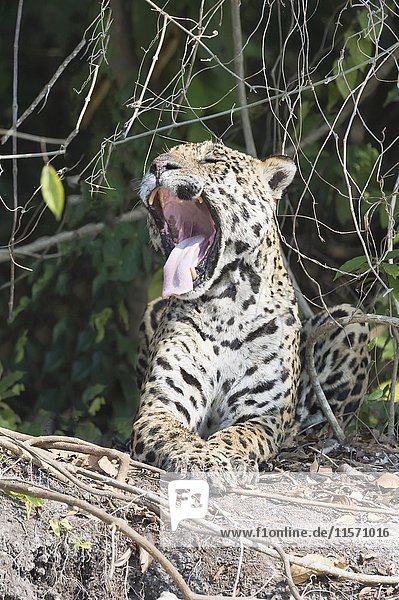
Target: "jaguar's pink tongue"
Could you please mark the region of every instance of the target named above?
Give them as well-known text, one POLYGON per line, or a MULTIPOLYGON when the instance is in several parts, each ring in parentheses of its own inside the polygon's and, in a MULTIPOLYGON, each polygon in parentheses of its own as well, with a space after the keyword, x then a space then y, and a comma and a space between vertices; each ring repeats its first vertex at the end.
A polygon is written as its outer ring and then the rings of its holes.
POLYGON ((208 239, 204 235, 199 235, 194 237, 184 239, 174 247, 164 266, 163 290, 162 295, 164 299, 174 295, 180 295, 193 290, 193 282, 190 267, 196 267, 203 255, 200 245, 208 239))

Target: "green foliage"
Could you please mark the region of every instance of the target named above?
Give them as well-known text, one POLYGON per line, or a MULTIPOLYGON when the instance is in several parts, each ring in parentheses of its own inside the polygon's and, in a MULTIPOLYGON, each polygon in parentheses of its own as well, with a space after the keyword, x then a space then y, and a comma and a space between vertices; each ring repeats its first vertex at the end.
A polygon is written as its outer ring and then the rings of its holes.
POLYGON ((74 552, 81 550, 86 554, 88 560, 90 557, 90 553, 92 546, 91 541, 83 541, 79 536, 75 535, 69 535, 73 530, 72 526, 67 518, 58 519, 54 518, 49 520, 49 525, 52 531, 55 536, 60 537, 66 534, 69 545, 74 552))
MULTIPOLYGON (((377 270, 379 269, 386 275, 388 287, 397 301, 399 301, 399 263, 394 264, 386 262, 379 263, 372 261, 376 263, 372 266, 377 270)), ((347 261, 342 265, 341 265, 334 278, 336 280, 347 274, 358 274, 369 273, 371 269, 365 255, 361 255, 353 258, 347 261)), ((399 250, 393 250, 386 254, 386 259, 395 259, 399 254, 399 250)))
POLYGON ((82 541, 79 536, 74 536, 71 541, 71 544, 72 550, 76 551, 81 550, 88 552, 90 552, 92 545, 90 541, 82 541))
POLYGON ((59 177, 57 172, 52 165, 47 164, 42 168, 40 183, 41 181, 41 190, 44 201, 57 220, 60 221, 64 208, 64 190, 63 185, 59 177))
POLYGON ((24 494, 10 491, 6 491, 5 494, 11 497, 16 498, 24 503, 25 507, 26 516, 26 520, 29 520, 32 514, 32 510, 35 509, 39 512, 43 505, 43 499, 24 494))
POLYGON ((49 525, 54 534, 58 537, 60 537, 63 532, 67 533, 71 531, 72 531, 72 527, 68 519, 66 518, 58 519, 54 518, 49 520, 49 525))
POLYGON ((152 262, 144 222, 133 223, 122 223, 106 230, 95 239, 85 239, 72 246, 65 246, 62 260, 38 264, 28 280, 31 284, 30 292, 21 298, 8 331, 10 340, 14 340, 14 351, 10 353, 7 363, 8 372, 0 380, 0 422, 3 426, 22 429, 31 433, 40 433, 36 420, 50 419, 52 428, 59 433, 74 433, 84 438, 99 440, 105 435, 117 435, 124 439, 129 437, 131 422, 137 401, 135 378, 135 364, 136 348, 130 333, 137 324, 131 322, 128 308, 132 293, 132 274, 139 276, 151 271, 152 262), (3 402, 25 393, 33 396, 34 400, 23 404, 3 402), (39 321, 34 315, 39 315, 45 306, 47 316, 39 321))
POLYGON ((366 256, 362 255, 363 256, 358 256, 351 259, 347 261, 342 265, 339 270, 335 275, 334 280, 339 278, 346 274, 351 273, 363 273, 368 269, 368 264, 366 256))

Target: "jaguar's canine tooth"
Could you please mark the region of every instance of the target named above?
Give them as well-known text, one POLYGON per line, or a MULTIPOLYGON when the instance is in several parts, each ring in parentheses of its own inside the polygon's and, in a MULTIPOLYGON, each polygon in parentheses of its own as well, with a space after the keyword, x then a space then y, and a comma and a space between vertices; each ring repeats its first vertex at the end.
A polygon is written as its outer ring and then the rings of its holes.
POLYGON ((164 194, 162 189, 160 187, 158 193, 160 205, 163 210, 165 206, 164 194))
POLYGON ((197 274, 195 268, 196 267, 191 266, 190 268, 191 276, 193 281, 197 278, 197 274))
POLYGON ((150 194, 148 201, 149 206, 152 206, 156 195, 158 190, 158 188, 154 188, 150 194))
POLYGON ((204 203, 203 202, 203 198, 200 196, 194 200, 200 204, 204 203))

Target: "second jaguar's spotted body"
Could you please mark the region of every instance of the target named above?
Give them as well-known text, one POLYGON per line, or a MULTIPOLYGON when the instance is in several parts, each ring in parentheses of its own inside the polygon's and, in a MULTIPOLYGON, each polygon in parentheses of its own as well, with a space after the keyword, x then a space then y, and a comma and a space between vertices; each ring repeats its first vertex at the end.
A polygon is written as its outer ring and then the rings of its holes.
MULTIPOLYGON (((293 288, 283 263, 275 221, 275 204, 295 174, 295 164, 287 157, 278 156, 262 161, 211 142, 178 146, 155 160, 143 181, 141 196, 149 212, 150 233, 154 245, 165 253, 163 299, 149 307, 143 321, 138 368, 141 391, 140 409, 133 430, 132 446, 135 457, 169 470, 214 469, 244 480, 276 453, 289 428, 311 422, 320 416, 301 360, 300 349, 310 329, 330 316, 324 313, 301 327, 293 288)), ((318 344, 316 362, 326 394, 338 414, 342 415, 347 405, 357 403, 366 390, 367 328, 354 323, 343 330, 339 328, 318 344)), ((354 310, 347 305, 331 310, 332 318, 350 315, 354 310)))

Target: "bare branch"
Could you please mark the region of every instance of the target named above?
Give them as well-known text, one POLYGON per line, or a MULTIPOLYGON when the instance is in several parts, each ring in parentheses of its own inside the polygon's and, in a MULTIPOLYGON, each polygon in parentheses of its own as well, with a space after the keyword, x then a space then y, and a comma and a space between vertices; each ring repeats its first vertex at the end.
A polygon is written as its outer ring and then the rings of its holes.
POLYGON ((190 589, 180 574, 172 564, 154 545, 128 525, 124 519, 111 515, 101 508, 94 506, 88 502, 74 496, 52 491, 40 486, 18 482, 12 480, 0 479, 0 489, 17 493, 28 494, 35 497, 63 503, 71 507, 76 507, 87 514, 92 515, 109 525, 114 526, 133 542, 144 548, 165 570, 171 577, 186 600, 192 600, 192 594, 190 589))
MULTIPOLYGON (((13 195, 13 207, 14 205, 12 228, 8 246, 9 256, 11 260, 10 271, 10 291, 8 307, 9 311, 8 315, 9 321, 11 321, 15 297, 15 262, 13 257, 16 229, 17 231, 18 214, 17 210, 18 204, 18 167, 16 158, 14 157, 12 163, 13 195)), ((19 0, 18 5, 14 41, 13 68, 13 95, 12 118, 12 123, 15 131, 17 127, 18 111, 18 64, 19 42, 23 4, 23 0, 19 0)), ((17 154, 17 139, 15 136, 12 141, 12 147, 13 155, 17 154)))
MULTIPOLYGON (((90 235, 96 235, 107 226, 103 223, 89 223, 76 230, 61 232, 50 237, 42 237, 29 244, 19 247, 15 245, 14 252, 15 255, 24 256, 36 256, 41 252, 45 251, 54 246, 59 244, 78 240, 90 235)), ((143 219, 146 215, 144 208, 140 208, 132 212, 123 213, 119 218, 114 221, 116 225, 123 222, 131 222, 143 219)), ((8 251, 0 249, 0 263, 10 260, 8 251)))
POLYGON ((68 57, 66 58, 58 68, 50 80, 31 104, 16 122, 8 133, 1 138, 1 143, 4 144, 8 139, 12 132, 14 132, 19 126, 35 109, 41 101, 41 100, 45 98, 58 79, 70 63, 79 53, 86 44, 86 40, 84 36, 83 38, 68 57))
POLYGON ((245 87, 244 57, 242 41, 242 33, 240 11, 241 0, 231 0, 232 31, 233 35, 234 59, 235 70, 238 77, 237 91, 239 103, 242 108, 241 115, 242 124, 247 153, 253 156, 257 156, 247 104, 246 92, 245 87))
POLYGON ((169 19, 168 15, 164 13, 164 18, 161 32, 160 34, 158 46, 154 55, 152 59, 151 65, 148 71, 146 79, 143 85, 141 93, 139 98, 135 104, 135 109, 133 114, 131 118, 126 125, 125 136, 128 134, 142 107, 142 103, 150 81, 153 71, 158 60, 165 37, 167 27, 169 19))
POLYGON ((65 140, 60 138, 56 138, 45 136, 41 136, 25 133, 18 131, 14 131, 11 129, 6 129, 0 128, 0 134, 11 137, 15 137, 41 143, 56 144, 60 145, 65 144, 65 140))
MULTIPOLYGON (((296 96, 306 91, 313 90, 321 86, 324 86, 334 81, 339 77, 359 70, 363 67, 368 65, 375 64, 376 59, 373 57, 343 71, 339 74, 326 77, 316 82, 293 89, 272 94, 267 97, 247 104, 211 114, 180 122, 173 123, 124 138, 119 136, 112 140, 112 145, 119 145, 134 140, 162 133, 192 124, 206 122, 217 118, 235 114, 240 112, 244 109, 254 108, 265 104, 269 104, 272 100, 286 99, 292 96, 296 96)), ((379 59, 385 56, 389 56, 399 48, 399 42, 392 45, 384 51, 379 52, 379 59)), ((293 145, 286 149, 286 151, 295 149, 293 145)))

